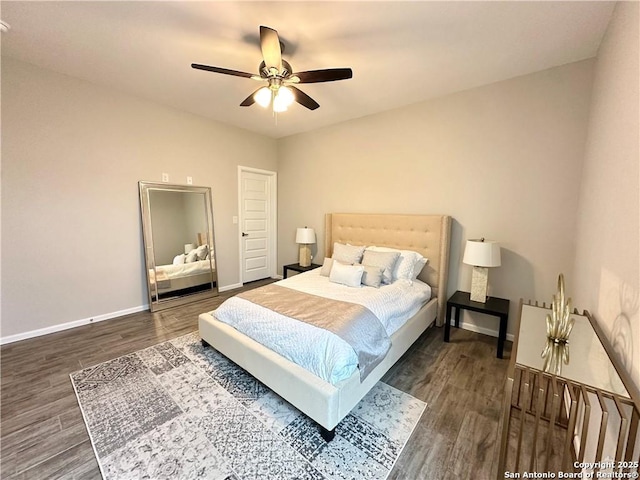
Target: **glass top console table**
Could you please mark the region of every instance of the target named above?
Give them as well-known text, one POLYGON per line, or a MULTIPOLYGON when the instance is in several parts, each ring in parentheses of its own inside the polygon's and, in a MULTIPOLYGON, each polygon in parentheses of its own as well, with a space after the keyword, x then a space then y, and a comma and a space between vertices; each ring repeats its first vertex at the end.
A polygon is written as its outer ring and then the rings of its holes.
POLYGON ((567 346, 569 350, 568 363, 563 363, 559 375, 543 371, 544 361, 541 354, 547 341, 546 318, 551 308, 521 301, 510 365, 506 381, 500 432, 499 456, 497 478, 638 478, 640 450, 639 422, 640 418, 640 396, 626 371, 622 369, 616 356, 599 326, 588 312, 571 314, 574 324, 567 346))

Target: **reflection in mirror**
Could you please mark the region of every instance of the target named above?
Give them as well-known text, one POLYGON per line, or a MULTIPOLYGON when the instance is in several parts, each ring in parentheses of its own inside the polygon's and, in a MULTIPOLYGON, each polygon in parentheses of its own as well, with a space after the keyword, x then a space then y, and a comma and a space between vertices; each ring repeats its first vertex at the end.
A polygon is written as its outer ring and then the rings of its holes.
POLYGON ((141 209, 149 303, 152 312, 212 296, 218 294, 211 194, 211 189, 207 187, 199 187, 139 182, 141 209))

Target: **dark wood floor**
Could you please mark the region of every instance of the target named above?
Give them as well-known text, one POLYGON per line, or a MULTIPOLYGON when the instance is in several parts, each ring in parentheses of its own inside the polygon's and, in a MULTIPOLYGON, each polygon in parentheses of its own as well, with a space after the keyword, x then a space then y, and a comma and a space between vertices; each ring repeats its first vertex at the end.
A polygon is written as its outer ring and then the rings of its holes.
MULTIPOLYGON (((0 350, 1 376, 0 475, 2 479, 42 479, 46 478, 87 479, 101 477, 69 377, 69 373, 197 330, 197 315, 215 308, 236 290, 206 301, 157 313, 143 312, 3 346, 0 350)), ((443 329, 433 328, 424 334, 382 380, 426 402, 428 406, 389 479, 495 479, 498 439, 498 426, 503 384, 509 360, 495 359, 496 339, 462 330, 453 329, 450 343, 443 343, 443 329)), ((505 358, 509 356, 511 344, 507 343, 505 358)))

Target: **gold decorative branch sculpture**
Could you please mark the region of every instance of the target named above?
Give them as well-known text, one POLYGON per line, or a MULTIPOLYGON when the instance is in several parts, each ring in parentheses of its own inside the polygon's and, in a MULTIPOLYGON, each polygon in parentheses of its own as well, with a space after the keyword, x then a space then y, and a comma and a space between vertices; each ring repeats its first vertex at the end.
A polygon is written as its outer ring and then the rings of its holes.
POLYGON ((562 364, 569 364, 569 349, 568 338, 574 325, 574 320, 571 316, 571 299, 565 297, 564 279, 561 273, 558 279, 558 294, 553 296, 552 309, 551 313, 546 315, 546 323, 547 341, 541 355, 544 360, 543 371, 557 375, 561 375, 562 364))

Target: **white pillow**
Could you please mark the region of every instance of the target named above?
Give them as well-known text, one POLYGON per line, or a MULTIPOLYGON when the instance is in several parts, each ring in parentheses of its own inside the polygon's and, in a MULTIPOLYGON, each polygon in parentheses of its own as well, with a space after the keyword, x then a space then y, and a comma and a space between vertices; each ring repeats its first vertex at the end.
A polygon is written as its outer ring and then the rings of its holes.
POLYGON ((195 249, 198 261, 199 260, 203 260, 207 257, 209 249, 208 250, 208 245, 204 244, 206 245, 202 245, 195 249))
POLYGON ((384 284, 390 284, 393 280, 393 274, 395 266, 400 256, 400 252, 380 252, 367 249, 364 252, 362 262, 363 265, 378 267, 383 269, 383 277, 382 279, 384 284))
POLYGON ((320 273, 321 276, 329 277, 334 261, 332 258, 325 257, 324 260, 320 273))
POLYGON ((421 257, 421 258, 417 260, 414 266, 412 277, 412 280, 416 280, 419 275, 424 267, 428 262, 428 258, 421 257))
POLYGON ((197 258, 197 253, 196 249, 193 249, 187 254, 185 259, 185 263, 191 263, 196 261, 198 257, 197 258))
POLYGON ((385 247, 370 246, 366 248, 369 250, 381 252, 399 252, 400 256, 397 261, 392 275, 393 281, 400 279, 404 279, 412 281, 413 277, 414 268, 417 262, 424 257, 420 254, 414 251, 406 250, 402 250, 385 247))
POLYGON ((184 254, 180 254, 176 256, 175 256, 172 263, 173 265, 177 265, 184 264, 185 262, 186 255, 184 254))
POLYGON ((332 257, 333 259, 348 265, 352 265, 361 261, 365 247, 363 246, 356 246, 341 244, 335 241, 334 245, 332 257))
POLYGON ((332 282, 341 284, 352 287, 360 287, 364 269, 363 265, 346 265, 338 261, 334 261, 330 272, 329 279, 332 282))

